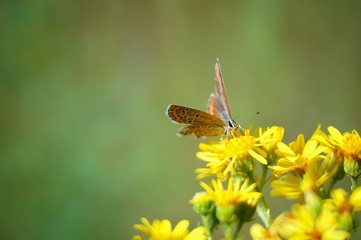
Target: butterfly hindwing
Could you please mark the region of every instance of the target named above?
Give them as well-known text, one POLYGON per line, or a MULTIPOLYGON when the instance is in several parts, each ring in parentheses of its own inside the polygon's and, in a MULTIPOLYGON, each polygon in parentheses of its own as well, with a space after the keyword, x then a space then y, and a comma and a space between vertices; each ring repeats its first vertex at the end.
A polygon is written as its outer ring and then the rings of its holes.
POLYGON ((220 126, 214 125, 188 125, 183 127, 179 130, 179 134, 182 135, 193 135, 199 138, 204 137, 209 137, 220 136, 225 134, 225 128, 220 126))

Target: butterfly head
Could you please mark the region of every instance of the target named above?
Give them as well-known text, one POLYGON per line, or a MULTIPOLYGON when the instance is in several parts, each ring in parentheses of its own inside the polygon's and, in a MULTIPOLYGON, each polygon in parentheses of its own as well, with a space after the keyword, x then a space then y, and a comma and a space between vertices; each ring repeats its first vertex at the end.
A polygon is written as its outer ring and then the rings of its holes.
POLYGON ((227 121, 227 125, 224 128, 224 134, 226 138, 226 139, 230 139, 231 137, 236 138, 236 137, 244 135, 244 131, 246 131, 241 127, 242 126, 238 124, 233 120, 232 119, 227 121))
POLYGON ((235 121, 231 119, 231 121, 230 119, 227 123, 229 128, 231 128, 238 127, 235 121))

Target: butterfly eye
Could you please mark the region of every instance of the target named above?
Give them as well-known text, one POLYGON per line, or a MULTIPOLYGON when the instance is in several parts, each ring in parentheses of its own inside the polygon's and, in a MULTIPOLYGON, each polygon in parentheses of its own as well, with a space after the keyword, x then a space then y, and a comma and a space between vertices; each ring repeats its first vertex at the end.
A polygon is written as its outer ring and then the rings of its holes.
POLYGON ((233 120, 229 120, 228 122, 228 126, 231 127, 235 127, 237 125, 235 121, 233 120))

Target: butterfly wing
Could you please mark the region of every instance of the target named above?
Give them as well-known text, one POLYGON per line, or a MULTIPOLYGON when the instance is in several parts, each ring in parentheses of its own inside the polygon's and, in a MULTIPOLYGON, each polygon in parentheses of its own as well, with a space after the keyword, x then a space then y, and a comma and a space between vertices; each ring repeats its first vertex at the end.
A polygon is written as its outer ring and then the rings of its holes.
POLYGON ((216 93, 214 97, 210 97, 215 99, 214 100, 210 100, 215 102, 215 106, 218 106, 214 109, 217 111, 216 115, 221 117, 224 121, 228 122, 232 120, 231 115, 230 107, 229 105, 228 98, 225 87, 222 74, 221 71, 220 62, 218 58, 215 65, 215 73, 216 93))
POLYGON ((209 98, 208 101, 208 113, 211 113, 209 114, 214 115, 222 119, 223 117, 222 112, 223 114, 226 110, 224 106, 220 101, 216 94, 212 93, 211 93, 209 98))
POLYGON ((187 126, 182 127, 179 131, 179 135, 194 135, 199 138, 202 137, 208 137, 219 136, 224 135, 227 128, 227 123, 220 118, 214 115, 195 109, 178 105, 171 104, 168 108, 166 112, 170 119, 177 123, 188 124, 187 126))
POLYGON ((210 137, 221 136, 225 134, 225 130, 226 131, 224 127, 216 125, 189 125, 182 127, 179 131, 179 135, 193 135, 199 138, 204 137, 210 137))
POLYGON ((184 124, 195 125, 213 125, 223 127, 227 125, 227 123, 220 118, 215 115, 212 115, 208 113, 195 109, 179 105, 171 104, 173 105, 169 105, 166 112, 170 119, 178 123, 184 124))
POLYGON ((235 123, 231 118, 231 114, 227 96, 220 67, 220 61, 217 59, 215 67, 215 75, 216 89, 215 94, 211 94, 208 103, 208 113, 195 109, 173 104, 168 106, 166 113, 170 119, 176 123, 187 124, 187 126, 182 127, 179 132, 180 135, 194 135, 198 137, 205 137, 220 136, 226 134, 227 136, 238 128, 235 123))

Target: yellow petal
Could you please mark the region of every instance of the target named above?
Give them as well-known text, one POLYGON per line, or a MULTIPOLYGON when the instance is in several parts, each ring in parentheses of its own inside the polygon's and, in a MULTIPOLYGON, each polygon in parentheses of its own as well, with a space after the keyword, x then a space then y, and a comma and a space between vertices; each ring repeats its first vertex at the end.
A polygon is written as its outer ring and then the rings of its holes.
POLYGON ((267 165, 267 161, 264 157, 252 150, 248 150, 248 153, 254 158, 261 163, 265 165, 267 165))
POLYGON ((358 188, 354 190, 350 197, 350 202, 354 207, 354 211, 360 211, 361 209, 361 187, 358 187, 358 188))
POLYGON ((256 223, 252 225, 250 229, 250 234, 252 237, 252 239, 262 239, 264 238, 264 234, 263 234, 265 230, 265 228, 260 224, 256 223))
POLYGON ((339 130, 332 126, 331 126, 327 128, 329 129, 328 130, 330 134, 338 143, 342 143, 343 141, 343 136, 339 131, 339 130))
POLYGON ((188 232, 189 222, 188 220, 181 220, 175 227, 173 231, 176 235, 181 235, 188 232))
POLYGON ((283 154, 286 156, 294 156, 296 155, 291 148, 290 148, 285 144, 283 142, 279 142, 277 145, 278 148, 282 153, 283 154))

